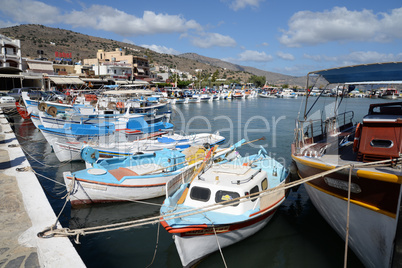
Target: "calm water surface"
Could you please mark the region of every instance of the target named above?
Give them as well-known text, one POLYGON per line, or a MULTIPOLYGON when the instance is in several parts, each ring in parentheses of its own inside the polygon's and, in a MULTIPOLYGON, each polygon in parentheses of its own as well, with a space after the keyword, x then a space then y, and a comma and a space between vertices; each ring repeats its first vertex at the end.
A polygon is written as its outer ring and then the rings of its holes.
MULTIPOLYGON (((292 192, 266 227, 256 234, 232 246, 223 249, 223 254, 228 267, 343 267, 344 251, 344 241, 340 238, 317 212, 310 201, 303 186, 292 192)), ((303 114, 302 98, 296 99, 265 99, 257 98, 244 100, 225 100, 203 103, 178 105, 171 107, 173 123, 177 132, 195 133, 200 132, 218 132, 227 139, 221 147, 228 146, 242 138, 253 140, 265 137, 265 139, 240 148, 241 154, 255 154, 258 150, 258 146, 262 145, 273 156, 287 167, 291 162, 290 149, 295 121, 299 113, 303 114)), ((75 246, 87 267, 157 267, 182 267, 171 235, 157 225, 149 225, 140 228, 89 235, 80 238, 81 243, 75 246)), ((66 193, 62 177, 63 171, 74 171, 86 168, 82 162, 60 163, 42 135, 30 121, 23 121, 15 116, 16 127, 15 131, 35 171, 42 175, 39 179, 56 213, 59 213, 64 203, 60 198, 66 193)), ((129 203, 99 205, 78 209, 71 209, 68 204, 61 216, 62 225, 72 228, 79 228, 127 221, 158 214, 160 205, 164 197, 146 201, 156 205, 129 203)), ((355 113, 355 121, 359 121, 367 113, 369 104, 384 101, 368 99, 345 99, 341 105, 339 110, 352 109, 355 113)), ((224 267, 221 255, 217 251, 201 262, 198 267, 224 267)), ((333 111, 333 98, 324 98, 319 101, 320 110, 314 114, 333 111)), ((348 267, 364 267, 353 253, 348 251, 348 267)))

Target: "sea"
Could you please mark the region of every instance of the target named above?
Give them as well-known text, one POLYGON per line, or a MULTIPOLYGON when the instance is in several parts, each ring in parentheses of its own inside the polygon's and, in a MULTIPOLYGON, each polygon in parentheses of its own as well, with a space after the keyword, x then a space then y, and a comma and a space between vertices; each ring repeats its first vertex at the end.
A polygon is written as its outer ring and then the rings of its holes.
MULTIPOLYGON (((253 142, 238 149, 244 155, 257 153, 261 146, 272 156, 286 166, 291 165, 291 144, 293 140, 296 119, 303 116, 305 111, 309 111, 309 119, 332 114, 337 108, 340 112, 350 110, 354 111, 354 121, 359 122, 367 112, 370 104, 389 100, 362 98, 344 98, 340 104, 333 98, 309 98, 308 104, 316 102, 312 110, 305 110, 306 97, 300 96, 295 99, 277 99, 257 98, 238 100, 222 100, 210 102, 170 105, 165 108, 171 113, 171 121, 176 132, 189 134, 205 132, 212 133, 218 132, 227 139, 220 147, 227 147, 242 139, 253 142)), ((343 267, 345 255, 345 242, 328 224, 312 205, 303 185, 291 191, 288 197, 265 228, 240 242, 222 249, 222 254, 216 252, 208 256, 199 263, 197 267, 246 267, 343 267)), ((15 133, 49 200, 56 215, 60 215, 60 221, 63 226, 73 229, 95 226, 100 226, 158 215, 164 196, 139 203, 134 202, 93 205, 73 210, 68 202, 65 206, 66 189, 62 177, 63 172, 84 169, 86 165, 80 161, 60 163, 41 133, 37 130, 29 119, 25 120, 16 115, 11 118, 14 123, 15 133)), ((81 236, 74 246, 87 267, 181 267, 181 263, 171 234, 167 233, 158 223, 141 227, 81 236)), ((347 255, 347 266, 356 268, 364 266, 350 249, 347 255)))

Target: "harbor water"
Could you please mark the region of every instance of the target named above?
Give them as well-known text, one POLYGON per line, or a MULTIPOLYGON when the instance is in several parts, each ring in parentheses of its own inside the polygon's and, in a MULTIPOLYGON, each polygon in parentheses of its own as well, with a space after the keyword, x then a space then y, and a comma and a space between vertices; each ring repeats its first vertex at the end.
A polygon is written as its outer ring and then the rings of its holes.
MULTIPOLYGON (((345 242, 325 221, 316 210, 309 199, 304 187, 300 185, 299 189, 294 189, 265 228, 251 237, 229 247, 222 249, 222 256, 218 251, 203 260, 197 267, 224 267, 224 259, 228 267, 343 267, 345 242)), ((291 145, 294 135, 293 131, 298 114, 304 114, 304 97, 297 99, 267 99, 259 98, 240 100, 225 100, 169 106, 171 113, 171 121, 175 126, 175 131, 189 134, 204 132, 218 132, 227 139, 220 147, 226 147, 243 138, 249 141, 265 138, 240 148, 241 155, 257 153, 259 146, 263 146, 270 155, 288 167, 291 163, 291 145)), ((87 267, 182 267, 172 236, 159 225, 155 224, 136 228, 81 236, 75 247, 87 267)), ((37 174, 43 188, 56 214, 60 213, 64 204, 65 187, 62 176, 63 172, 84 169, 86 165, 82 162, 60 163, 43 136, 30 121, 14 116, 15 133, 32 166, 37 174)), ((158 215, 160 205, 165 197, 161 197, 143 202, 132 202, 94 205, 72 210, 68 203, 59 217, 62 225, 72 229, 104 225, 158 215)), ((370 103, 384 102, 388 100, 359 98, 343 99, 339 111, 354 110, 355 122, 359 122, 367 112, 370 103)), ((320 109, 310 113, 319 116, 322 112, 329 113, 335 109, 334 98, 323 98, 318 101, 320 109)), ((364 267, 350 249, 348 255, 348 267, 364 267)), ((310 103, 316 99, 311 97, 310 103)))

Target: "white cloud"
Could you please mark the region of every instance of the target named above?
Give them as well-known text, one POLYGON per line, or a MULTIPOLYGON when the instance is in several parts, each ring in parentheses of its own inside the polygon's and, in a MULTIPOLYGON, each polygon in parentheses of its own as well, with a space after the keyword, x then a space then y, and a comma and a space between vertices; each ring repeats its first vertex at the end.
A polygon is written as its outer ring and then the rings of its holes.
POLYGON ((1 1, 0 7, 0 11, 5 14, 16 22, 19 23, 44 24, 53 24, 61 21, 60 12, 57 7, 51 6, 39 1, 23 0, 14 0, 12 1, 1 1))
POLYGON ((142 47, 147 48, 156 52, 161 53, 167 54, 176 55, 180 54, 180 52, 172 48, 168 48, 164 46, 161 46, 153 44, 154 45, 139 45, 142 47))
POLYGON ((242 9, 247 8, 245 7, 250 6, 254 8, 260 7, 259 6, 260 2, 265 1, 263 0, 235 0, 230 3, 230 8, 236 11, 242 9))
POLYGON ((285 60, 289 60, 291 61, 295 60, 295 58, 292 54, 288 53, 285 53, 281 51, 278 51, 277 54, 277 56, 285 60))
POLYGON ((392 10, 391 14, 383 13, 375 14, 370 10, 363 9, 362 11, 351 11, 344 7, 335 7, 331 10, 322 12, 300 11, 293 15, 288 24, 289 28, 287 31, 283 31, 283 35, 278 39, 281 43, 289 47, 299 47, 304 44, 309 45, 314 45, 334 41, 346 42, 351 41, 368 41, 385 42, 397 38, 402 38, 402 8, 392 10))
POLYGON ((65 18, 67 23, 75 27, 81 27, 84 25, 91 28, 113 32, 123 36, 144 35, 149 35, 163 33, 180 33, 185 32, 191 29, 201 29, 201 26, 193 20, 186 20, 182 17, 178 15, 158 14, 151 11, 144 11, 142 18, 139 18, 108 6, 98 5, 93 5, 87 9, 80 11, 74 11, 65 18))
POLYGON ((222 35, 218 33, 200 33, 200 36, 194 36, 190 37, 191 43, 195 46, 202 48, 208 48, 216 46, 221 47, 232 47, 236 46, 236 41, 232 38, 229 36, 222 35))
POLYGON ((46 4, 44 2, 28 0, 14 0, 12 1, 1 1, 0 11, 5 14, 11 19, 18 23, 50 24, 55 24, 61 22, 68 24, 74 27, 85 27, 113 32, 122 36, 145 35, 149 35, 163 33, 182 33, 191 30, 202 30, 202 27, 195 20, 187 20, 180 15, 158 14, 151 11, 144 11, 143 17, 137 17, 120 10, 104 5, 92 5, 89 7, 81 6, 81 10, 76 10, 62 13, 57 7, 46 4))
POLYGON ((260 52, 256 51, 247 50, 237 55, 240 57, 236 60, 241 61, 246 61, 263 62, 272 61, 273 59, 274 58, 270 55, 268 55, 264 52, 260 52))

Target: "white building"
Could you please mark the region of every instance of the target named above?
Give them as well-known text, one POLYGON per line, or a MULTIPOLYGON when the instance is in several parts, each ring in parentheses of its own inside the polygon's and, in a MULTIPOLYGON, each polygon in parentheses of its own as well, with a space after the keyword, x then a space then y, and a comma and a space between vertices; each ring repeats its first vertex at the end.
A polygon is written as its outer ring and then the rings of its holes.
POLYGON ((1 50, 0 51, 0 72, 5 72, 9 73, 12 72, 16 73, 21 72, 22 68, 21 46, 20 41, 21 40, 15 40, 7 37, 3 35, 0 35, 1 50))

